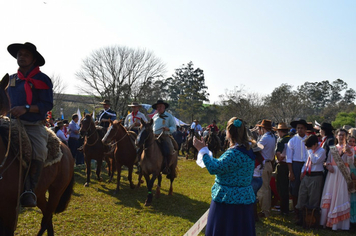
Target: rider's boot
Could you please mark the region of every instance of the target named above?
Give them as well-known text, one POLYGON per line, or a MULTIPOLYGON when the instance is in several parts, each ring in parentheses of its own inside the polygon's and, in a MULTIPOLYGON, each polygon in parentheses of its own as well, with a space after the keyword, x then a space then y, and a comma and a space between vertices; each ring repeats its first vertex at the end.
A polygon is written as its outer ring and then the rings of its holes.
POLYGON ((44 163, 42 161, 36 160, 32 160, 31 163, 29 173, 25 181, 24 187, 24 191, 20 197, 20 200, 21 206, 26 207, 36 207, 37 205, 37 198, 34 192, 37 186, 39 178, 43 168, 44 163))
POLYGON ((170 170, 169 165, 170 161, 169 154, 168 156, 164 158, 163 165, 164 167, 162 171, 162 174, 166 174, 166 175, 170 174, 170 170))

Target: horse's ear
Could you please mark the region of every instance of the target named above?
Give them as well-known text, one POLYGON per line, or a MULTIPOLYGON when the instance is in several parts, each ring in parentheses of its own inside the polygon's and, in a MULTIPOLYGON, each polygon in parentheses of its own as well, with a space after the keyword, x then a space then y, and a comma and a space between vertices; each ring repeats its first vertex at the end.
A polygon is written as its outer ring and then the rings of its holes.
POLYGON ((146 123, 142 118, 141 123, 142 126, 146 125, 146 123))
POLYGON ((8 85, 9 81, 9 75, 8 73, 6 74, 5 75, 0 82, 0 86, 4 91, 8 85))

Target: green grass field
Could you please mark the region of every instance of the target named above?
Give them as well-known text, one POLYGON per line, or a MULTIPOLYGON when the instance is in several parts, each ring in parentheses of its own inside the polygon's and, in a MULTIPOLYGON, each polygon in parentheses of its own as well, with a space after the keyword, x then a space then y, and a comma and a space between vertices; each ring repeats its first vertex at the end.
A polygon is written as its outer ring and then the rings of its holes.
MULTIPOLYGON (((173 186, 173 196, 168 196, 169 180, 164 177, 162 181, 161 195, 159 199, 154 198, 152 206, 145 208, 144 203, 147 193, 145 182, 139 189, 130 189, 126 170, 122 172, 121 189, 119 194, 113 195, 117 183, 107 183, 108 178, 106 170, 102 172, 103 182, 98 182, 94 177, 93 171, 91 185, 87 188, 83 187, 85 180, 85 166, 75 168, 75 177, 76 183, 71 201, 66 211, 53 217, 55 235, 62 235, 183 235, 207 210, 211 201, 210 190, 214 182, 214 176, 209 175, 206 169, 203 169, 196 165, 196 161, 181 159, 178 161, 179 175, 173 186)), ((336 235, 329 229, 306 230, 293 224, 293 216, 281 217, 277 212, 273 212, 270 218, 262 220, 256 224, 257 235, 336 235)), ((18 227, 14 235, 36 235, 39 229, 42 215, 39 209, 22 209, 19 216, 18 227)), ((350 235, 351 232, 339 232, 338 235, 350 235)), ((136 185, 138 176, 134 174, 134 181, 136 185)))

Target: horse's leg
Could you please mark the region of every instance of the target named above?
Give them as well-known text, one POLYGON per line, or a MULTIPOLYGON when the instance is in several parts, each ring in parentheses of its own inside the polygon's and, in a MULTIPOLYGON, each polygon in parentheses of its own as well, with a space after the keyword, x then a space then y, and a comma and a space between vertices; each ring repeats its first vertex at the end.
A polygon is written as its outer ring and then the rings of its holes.
POLYGON ((116 161, 117 165, 116 163, 117 173, 117 184, 115 192, 114 190, 114 194, 115 194, 119 193, 119 189, 121 177, 121 173, 122 167, 121 163, 117 162, 116 161))
POLYGON ((91 170, 91 162, 90 158, 86 157, 85 156, 86 169, 87 179, 85 184, 84 185, 85 187, 89 187, 90 180, 91 170))
POLYGON ((173 195, 173 182, 175 178, 174 176, 173 178, 173 174, 170 178, 170 187, 168 195, 171 195, 169 196, 173 195))
POLYGON ((139 172, 138 183, 136 186, 136 188, 139 188, 142 182, 141 183, 142 179, 142 175, 143 176, 142 172, 142 168, 139 172))
POLYGON ((44 223, 45 219, 44 221, 44 216, 46 208, 47 202, 45 196, 40 195, 39 197, 38 195, 37 202, 37 206, 41 209, 43 216, 43 217, 41 221, 41 227, 39 233, 38 231, 38 235, 43 235, 46 230, 47 230, 48 226, 48 225, 44 223))
POLYGON ((135 185, 133 184, 132 177, 133 169, 133 165, 132 164, 129 168, 128 166, 128 179, 130 183, 130 188, 133 189, 135 188, 135 185))
POLYGON ((145 177, 147 184, 148 193, 147 198, 145 202, 145 206, 150 206, 152 202, 153 197, 152 190, 154 182, 156 178, 156 174, 152 174, 152 178, 150 180, 148 176, 148 179, 147 179, 145 174, 145 177), (147 181, 148 180, 150 181, 147 181))
POLYGON ((107 182, 111 183, 112 179, 111 177, 112 173, 112 166, 111 159, 108 157, 106 157, 105 160, 107 164, 108 168, 108 171, 109 181, 107 182))
POLYGON ((102 160, 97 160, 96 173, 98 181, 101 182, 102 180, 102 178, 100 174, 101 174, 102 162, 102 160))
POLYGON ((162 176, 160 173, 157 178, 158 180, 158 185, 157 185, 155 197, 158 198, 160 197, 160 190, 161 186, 162 176))

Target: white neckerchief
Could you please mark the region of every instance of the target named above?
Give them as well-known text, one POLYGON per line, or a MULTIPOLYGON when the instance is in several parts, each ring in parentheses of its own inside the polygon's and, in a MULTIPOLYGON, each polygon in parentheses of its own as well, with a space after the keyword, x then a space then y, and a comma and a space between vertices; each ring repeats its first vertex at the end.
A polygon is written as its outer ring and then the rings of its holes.
POLYGON ((105 113, 106 113, 111 116, 115 116, 115 114, 114 113, 110 113, 106 111, 109 110, 111 108, 106 109, 108 110, 103 110, 105 111, 100 115, 99 120, 100 122, 102 117, 105 113))

